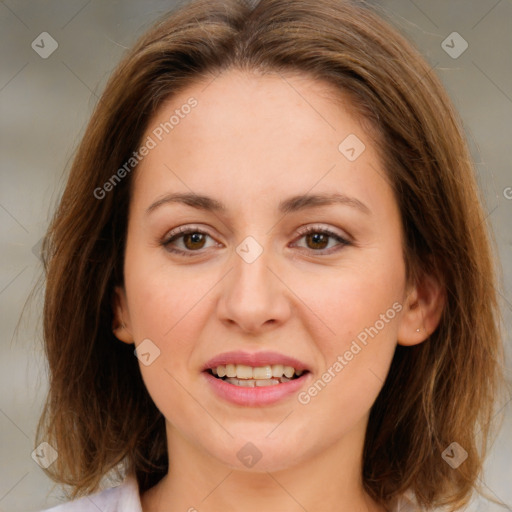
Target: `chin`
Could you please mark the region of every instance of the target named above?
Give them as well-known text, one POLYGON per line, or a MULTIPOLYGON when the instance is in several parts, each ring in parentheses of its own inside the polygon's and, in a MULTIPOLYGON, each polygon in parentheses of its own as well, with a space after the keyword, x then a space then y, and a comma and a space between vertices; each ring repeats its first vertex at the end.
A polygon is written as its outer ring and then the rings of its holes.
POLYGON ((271 428, 262 429, 261 425, 254 436, 244 435, 237 435, 233 432, 234 437, 228 442, 220 446, 210 447, 205 446, 212 456, 231 469, 239 471, 262 472, 275 472, 285 470, 302 463, 307 459, 307 447, 303 446, 303 442, 299 441, 283 432, 279 435, 275 434, 273 438, 266 437, 276 425, 271 428))

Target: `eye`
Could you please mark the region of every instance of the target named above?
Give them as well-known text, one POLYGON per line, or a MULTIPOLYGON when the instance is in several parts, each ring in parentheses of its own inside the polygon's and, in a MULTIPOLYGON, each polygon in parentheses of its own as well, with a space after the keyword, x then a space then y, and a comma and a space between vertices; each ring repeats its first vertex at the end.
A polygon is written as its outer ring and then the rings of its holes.
MULTIPOLYGON (((162 240, 161 244, 168 251, 177 254, 187 256, 194 256, 194 253, 200 253, 202 249, 207 248, 206 243, 206 238, 212 238, 207 232, 193 226, 179 227, 172 231, 162 240), (182 247, 177 247, 181 243, 182 247)), ((307 246, 306 249, 316 253, 321 253, 325 252, 327 247, 328 253, 337 252, 336 245, 341 248, 352 243, 332 230, 315 226, 310 226, 305 228, 300 228, 298 231, 301 236, 299 239, 305 238, 307 246), (334 251, 332 246, 328 248, 330 239, 338 243, 334 245, 334 251)), ((221 245, 215 243, 209 247, 221 245)))
POLYGON ((205 248, 205 242, 207 237, 211 238, 207 232, 192 226, 187 227, 180 227, 170 232, 161 243, 169 252, 187 256, 193 256, 193 253, 205 248), (175 245, 181 238, 182 248, 176 248, 175 245))
MULTIPOLYGON (((305 248, 315 252, 325 251, 329 243, 329 239, 336 241, 341 248, 352 243, 337 233, 329 229, 316 226, 310 226, 308 227, 299 229, 299 233, 302 235, 300 239, 304 238, 308 247, 305 248)), ((340 249, 336 249, 333 251, 329 251, 329 254, 335 252, 340 249)), ((330 249, 332 249, 331 245, 330 249)))

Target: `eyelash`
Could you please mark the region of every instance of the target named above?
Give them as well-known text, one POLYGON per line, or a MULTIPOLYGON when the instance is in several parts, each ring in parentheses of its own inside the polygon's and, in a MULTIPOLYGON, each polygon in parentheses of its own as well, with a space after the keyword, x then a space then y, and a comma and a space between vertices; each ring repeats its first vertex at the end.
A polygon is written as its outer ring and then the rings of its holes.
MULTIPOLYGON (((192 227, 181 227, 172 232, 160 243, 170 252, 189 257, 193 256, 202 251, 200 250, 195 251, 172 248, 171 243, 179 239, 188 234, 200 234, 212 237, 205 231, 201 229, 192 227)), ((306 228, 300 228, 298 231, 301 236, 300 236, 299 240, 311 233, 319 234, 323 234, 338 241, 341 247, 335 251, 324 249, 323 250, 305 249, 317 255, 327 255, 342 249, 342 247, 352 245, 352 243, 333 231, 327 228, 319 228, 315 226, 311 226, 306 228), (324 251, 330 251, 327 253, 324 251)))

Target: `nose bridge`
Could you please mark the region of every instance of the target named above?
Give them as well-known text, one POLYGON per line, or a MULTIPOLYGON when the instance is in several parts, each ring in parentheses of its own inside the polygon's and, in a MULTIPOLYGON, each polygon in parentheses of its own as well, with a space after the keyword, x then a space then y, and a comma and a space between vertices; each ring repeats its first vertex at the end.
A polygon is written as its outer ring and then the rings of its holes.
POLYGON ((271 298, 272 285, 271 280, 275 278, 269 270, 272 258, 271 250, 267 238, 260 243, 252 236, 248 236, 235 248, 234 263, 235 266, 232 284, 232 293, 245 303, 253 303, 253 307, 262 306, 271 298))
POLYGON ((234 284, 239 283, 243 285, 241 289, 246 291, 248 286, 257 293, 264 291, 268 291, 271 286, 268 282, 272 274, 267 267, 271 264, 272 257, 269 244, 264 241, 265 245, 261 244, 252 236, 247 236, 235 249, 236 255, 234 258, 235 269, 234 284))
MULTIPOLYGON (((233 270, 223 289, 221 316, 237 324, 245 330, 254 330, 268 323, 284 320, 287 310, 286 299, 280 288, 281 284, 272 271, 274 258, 269 243, 259 243, 255 237, 247 236, 235 249, 232 260, 233 270)), ((268 241, 269 237, 264 239, 268 241)))

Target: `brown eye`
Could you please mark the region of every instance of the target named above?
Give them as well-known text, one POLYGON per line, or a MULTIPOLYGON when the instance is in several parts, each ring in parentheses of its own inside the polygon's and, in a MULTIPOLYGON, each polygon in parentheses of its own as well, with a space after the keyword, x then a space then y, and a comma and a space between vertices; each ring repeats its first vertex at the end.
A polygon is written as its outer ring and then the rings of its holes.
POLYGON ((317 249, 324 249, 328 244, 330 237, 324 233, 314 232, 305 236, 309 246, 310 242, 311 244, 308 248, 317 249))
POLYGON ((205 242, 205 234, 198 232, 194 232, 182 235, 184 244, 186 248, 192 250, 197 249, 201 249, 205 242))
POLYGON ((199 253, 202 249, 206 247, 207 238, 212 238, 209 234, 196 228, 190 227, 188 228, 179 228, 171 232, 161 243, 169 252, 187 256, 192 256, 196 253, 199 253))
POLYGON ((329 251, 327 254, 333 253, 347 245, 351 245, 351 242, 347 240, 335 232, 325 228, 319 228, 315 226, 300 230, 300 234, 302 235, 300 239, 305 239, 305 243, 306 247, 302 246, 305 249, 315 253, 322 254, 322 251, 329 251), (333 240, 338 243, 328 248, 330 240, 333 240))

